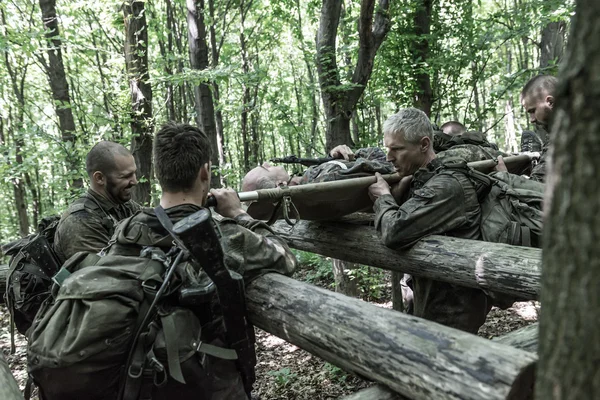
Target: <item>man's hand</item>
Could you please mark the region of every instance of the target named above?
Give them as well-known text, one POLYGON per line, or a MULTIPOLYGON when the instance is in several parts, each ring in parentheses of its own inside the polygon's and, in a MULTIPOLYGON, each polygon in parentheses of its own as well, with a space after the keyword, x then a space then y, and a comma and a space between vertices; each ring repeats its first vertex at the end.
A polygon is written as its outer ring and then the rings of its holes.
POLYGON ((391 194, 390 187, 386 181, 382 177, 380 173, 376 173, 377 182, 369 186, 368 190, 369 192, 369 196, 374 203, 376 199, 386 194, 391 194))
POLYGON ((508 170, 503 160, 502 156, 498 156, 497 159, 497 164, 494 168, 493 170, 499 172, 507 172, 508 170))
POLYGON ((217 204, 215 208, 215 211, 224 217, 229 218, 233 218, 241 214, 247 213, 242 209, 241 203, 237 194, 233 189, 225 188, 220 189, 211 189, 210 194, 216 198, 217 204))
POLYGON ((342 158, 347 161, 353 161, 354 159, 354 154, 352 150, 346 145, 339 145, 335 147, 330 151, 330 156, 337 159, 342 159, 342 158))
POLYGON ((400 182, 396 183, 391 186, 391 193, 398 205, 403 204, 408 198, 410 187, 413 177, 414 176, 410 175, 402 178, 400 182))

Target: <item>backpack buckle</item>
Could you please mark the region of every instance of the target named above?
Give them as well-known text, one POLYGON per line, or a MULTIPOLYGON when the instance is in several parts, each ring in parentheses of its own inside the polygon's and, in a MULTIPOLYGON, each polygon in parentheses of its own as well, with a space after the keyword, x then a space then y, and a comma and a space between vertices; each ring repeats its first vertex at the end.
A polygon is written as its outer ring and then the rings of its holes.
POLYGON ((146 280, 142 282, 141 285, 145 292, 156 292, 159 286, 157 282, 156 281, 152 281, 146 280))
POLYGON ((132 363, 129 367, 128 370, 128 376, 134 379, 137 379, 141 377, 143 373, 143 364, 141 365, 137 365, 132 363))

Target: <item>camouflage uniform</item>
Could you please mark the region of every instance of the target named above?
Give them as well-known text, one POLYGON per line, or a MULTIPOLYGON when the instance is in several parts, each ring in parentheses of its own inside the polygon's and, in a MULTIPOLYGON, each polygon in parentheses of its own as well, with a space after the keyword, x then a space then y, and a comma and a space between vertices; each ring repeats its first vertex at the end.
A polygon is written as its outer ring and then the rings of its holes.
MULTIPOLYGON (((424 236, 438 234, 470 239, 481 239, 480 228, 481 211, 475 187, 465 174, 459 171, 446 169, 438 173, 433 172, 442 162, 435 158, 426 168, 419 169, 414 175, 410 190, 409 200, 399 206, 391 195, 384 195, 377 199, 374 205, 375 213, 375 226, 382 236, 382 241, 386 246, 397 249, 408 248, 424 236)), ((478 329, 484 322, 490 307, 485 294, 481 290, 461 287, 452 284, 414 276, 414 315, 465 331, 477 333, 478 329)))
POLYGON ((487 147, 470 144, 463 144, 454 146, 447 150, 437 153, 436 157, 443 161, 452 158, 459 158, 463 159, 467 162, 483 161, 484 160, 495 159, 499 156, 507 157, 508 154, 490 147, 487 147))
POLYGON ((355 161, 334 160, 315 166, 308 168, 304 173, 300 184, 325 182, 339 180, 354 178, 364 176, 371 176, 378 172, 382 174, 390 174, 396 172, 392 163, 386 161, 386 155, 381 149, 373 147, 362 148, 357 151, 355 155, 355 161))
POLYGON ((549 142, 546 142, 543 147, 540 158, 537 164, 533 168, 530 177, 533 180, 539 182, 545 182, 546 170, 546 164, 548 160, 548 154, 549 142))
POLYGON ((124 204, 116 204, 90 189, 86 193, 72 203, 62 216, 54 237, 54 250, 62 263, 79 251, 97 252, 106 246, 114 231, 115 225, 121 220, 134 214, 140 207, 137 203, 130 201, 124 204))
MULTIPOLYGON (((218 223, 227 267, 241 274, 246 284, 260 275, 269 272, 291 275, 296 267, 296 260, 285 242, 275 234, 265 223, 251 218, 246 213, 233 219, 224 218, 218 223)), ((233 361, 208 356, 212 375, 211 385, 212 398, 210 393, 205 393, 200 397, 193 387, 180 384, 170 379, 164 388, 155 388, 152 398, 205 399, 217 400, 222 399, 234 400, 247 398, 240 376, 233 361), (174 392, 178 395, 173 397, 174 392)), ((119 234, 109 251, 109 255, 125 255, 138 256, 142 246, 160 246, 166 251, 172 246, 172 239, 159 222, 153 209, 145 208, 123 223, 123 232, 119 234)), ((222 347, 224 339, 222 329, 215 329, 214 326, 223 326, 212 321, 202 328, 204 341, 222 347)), ((174 223, 201 209, 194 205, 186 204, 166 209, 167 214, 174 223)), ((204 280, 202 276, 197 278, 200 281, 204 280)))

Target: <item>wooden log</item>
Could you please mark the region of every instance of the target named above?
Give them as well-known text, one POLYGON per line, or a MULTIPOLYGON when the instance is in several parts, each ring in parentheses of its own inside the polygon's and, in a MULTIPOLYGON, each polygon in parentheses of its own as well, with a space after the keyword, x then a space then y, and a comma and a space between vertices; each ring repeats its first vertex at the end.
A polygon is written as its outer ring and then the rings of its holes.
POLYGON ((2 352, 0 352, 0 399, 5 400, 23 400, 23 396, 15 379, 2 352))
POLYGON ((528 352, 537 353, 538 349, 538 341, 539 325, 537 322, 499 337, 493 338, 496 342, 515 347, 528 352))
POLYGON ((331 363, 387 386, 394 391, 413 399, 527 399, 530 395, 537 356, 533 354, 429 321, 380 307, 276 274, 268 274, 254 280, 247 288, 247 303, 250 321, 259 328, 278 336, 331 363))
POLYGON ((347 261, 444 281, 467 287, 479 288, 516 296, 515 301, 537 299, 540 291, 541 265, 541 249, 522 247, 442 236, 430 236, 421 240, 409 250, 403 251, 392 250, 381 243, 379 234, 374 227, 358 225, 350 223, 305 221, 300 221, 292 228, 283 221, 278 221, 273 226, 274 231, 286 240, 289 246, 293 248, 347 261))
POLYGON ((4 295, 6 291, 6 281, 9 269, 9 266, 5 264, 0 264, 0 304, 4 304, 4 295))
POLYGON ((388 388, 384 386, 380 385, 375 385, 368 388, 363 389, 357 392, 350 395, 338 398, 338 400, 404 400, 407 398, 394 392, 388 388))

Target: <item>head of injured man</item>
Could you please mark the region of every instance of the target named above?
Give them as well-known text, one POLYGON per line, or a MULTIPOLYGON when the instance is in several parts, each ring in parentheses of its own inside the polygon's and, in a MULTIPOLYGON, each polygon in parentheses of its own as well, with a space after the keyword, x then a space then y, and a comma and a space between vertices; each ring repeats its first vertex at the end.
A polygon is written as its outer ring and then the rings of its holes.
POLYGON ((275 188, 282 185, 287 185, 290 178, 286 170, 280 166, 273 166, 266 162, 261 165, 253 169, 246 174, 242 181, 242 191, 251 191, 263 189, 275 188))

